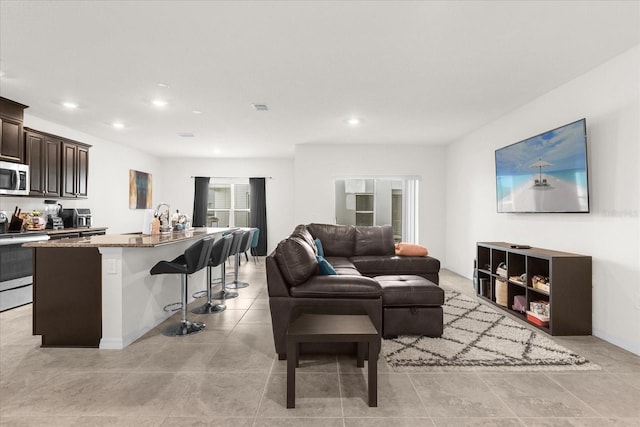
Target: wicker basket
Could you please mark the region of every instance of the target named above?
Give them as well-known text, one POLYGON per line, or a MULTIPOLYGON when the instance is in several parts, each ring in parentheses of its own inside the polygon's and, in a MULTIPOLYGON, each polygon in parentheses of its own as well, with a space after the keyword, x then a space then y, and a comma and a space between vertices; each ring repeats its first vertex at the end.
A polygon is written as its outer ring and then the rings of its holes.
POLYGON ((504 280, 496 278, 495 283, 495 298, 496 304, 506 307, 508 306, 507 287, 507 282, 504 280))

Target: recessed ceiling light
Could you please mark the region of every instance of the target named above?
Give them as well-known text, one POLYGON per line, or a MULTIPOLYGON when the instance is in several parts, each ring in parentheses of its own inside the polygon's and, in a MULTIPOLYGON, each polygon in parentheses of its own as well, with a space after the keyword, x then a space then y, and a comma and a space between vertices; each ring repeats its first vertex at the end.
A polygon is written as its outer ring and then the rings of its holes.
POLYGON ((193 110, 192 113, 195 114, 202 114, 202 111, 198 110, 193 110))
POLYGON ((222 154, 221 153, 221 149, 217 148, 214 148, 213 150, 213 154, 216 155, 222 154))
POLYGON ((152 99, 152 104, 157 107, 164 107, 168 105, 168 102, 164 100, 160 99, 154 99, 153 101, 152 99))
POLYGON ((265 104, 260 104, 254 103, 252 104, 251 104, 256 111, 268 111, 268 106, 265 104))
POLYGON ((71 102, 63 102, 62 105, 66 108, 70 109, 74 109, 78 108, 78 104, 71 102))
POLYGON ((348 124, 351 126, 357 126, 361 124, 362 123, 362 119, 356 117, 352 117, 347 120, 347 124, 348 124))
POLYGON ((158 82, 157 85, 158 87, 165 88, 169 88, 169 85, 161 82, 158 82))
POLYGON ((123 129, 125 127, 124 123, 120 122, 113 122, 112 125, 114 128, 119 129, 123 129))

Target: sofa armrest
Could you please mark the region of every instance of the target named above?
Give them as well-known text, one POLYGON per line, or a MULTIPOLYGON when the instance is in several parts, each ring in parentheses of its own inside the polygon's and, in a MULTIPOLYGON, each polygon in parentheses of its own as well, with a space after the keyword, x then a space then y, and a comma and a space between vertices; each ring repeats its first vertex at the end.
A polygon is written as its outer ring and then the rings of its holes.
POLYGON ((297 286, 290 289, 291 296, 295 298, 379 298, 382 294, 382 289, 379 283, 371 278, 360 276, 337 275, 329 276, 313 276, 305 282, 297 286))
POLYGON ((265 260, 267 280, 268 295, 271 297, 289 297, 289 286, 280 271, 280 269, 273 253, 269 254, 265 260))

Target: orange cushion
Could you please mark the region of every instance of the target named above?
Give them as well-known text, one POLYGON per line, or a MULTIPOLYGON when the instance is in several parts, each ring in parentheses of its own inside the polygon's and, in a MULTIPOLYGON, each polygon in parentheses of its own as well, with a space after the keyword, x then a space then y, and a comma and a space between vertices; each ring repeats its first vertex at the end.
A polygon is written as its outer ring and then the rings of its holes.
POLYGON ((428 256, 428 251, 426 247, 417 244, 401 242, 395 244, 395 254, 401 256, 428 256))

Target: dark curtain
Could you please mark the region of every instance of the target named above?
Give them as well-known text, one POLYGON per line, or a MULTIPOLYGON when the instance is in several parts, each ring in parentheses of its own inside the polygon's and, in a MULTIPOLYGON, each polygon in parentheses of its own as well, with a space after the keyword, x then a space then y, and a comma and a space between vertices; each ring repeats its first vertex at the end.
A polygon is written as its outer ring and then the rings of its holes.
POLYGON ((208 198, 210 177, 195 177, 195 183, 194 206, 192 223, 193 227, 206 227, 208 198))
POLYGON ((256 248, 256 255, 261 256, 267 256, 267 229, 266 206, 265 178, 249 178, 250 190, 250 226, 260 229, 259 236, 258 245, 256 248))

